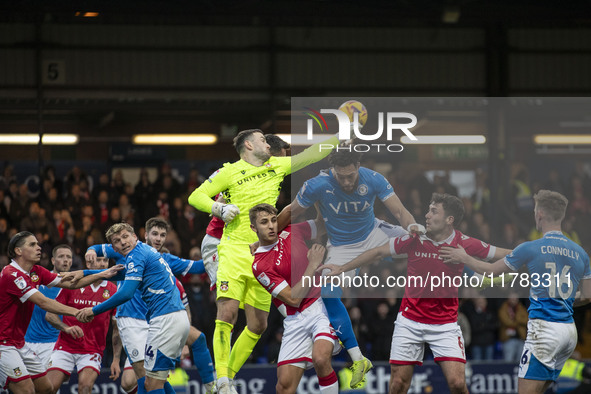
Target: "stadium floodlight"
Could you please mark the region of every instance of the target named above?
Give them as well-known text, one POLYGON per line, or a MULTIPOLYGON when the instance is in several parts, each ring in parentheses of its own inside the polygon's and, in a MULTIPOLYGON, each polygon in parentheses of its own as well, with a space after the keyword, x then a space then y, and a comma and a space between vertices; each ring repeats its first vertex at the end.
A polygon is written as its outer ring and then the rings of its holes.
POLYGON ((413 141, 407 136, 402 136, 400 141, 404 144, 449 144, 486 144, 486 137, 482 135, 415 135, 418 141, 413 141))
POLYGON ((133 144, 150 145, 212 145, 216 144, 218 140, 218 136, 214 134, 137 134, 132 137, 133 144))
POLYGON ((535 144, 540 145, 587 145, 591 144, 591 134, 536 134, 533 139, 535 144))
MULTIPOLYGON (((0 134, 0 145, 37 145, 39 142, 39 134, 0 134)), ((47 134, 43 134, 41 142, 44 145, 76 145, 79 141, 79 134, 57 134, 49 133, 47 134)))

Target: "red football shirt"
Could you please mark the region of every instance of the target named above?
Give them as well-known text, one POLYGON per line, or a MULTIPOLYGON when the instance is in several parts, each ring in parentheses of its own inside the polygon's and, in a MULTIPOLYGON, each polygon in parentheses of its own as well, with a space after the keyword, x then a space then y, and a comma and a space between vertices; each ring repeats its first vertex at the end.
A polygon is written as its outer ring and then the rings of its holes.
MULTIPOLYGON (((70 326, 78 326, 84 331, 84 336, 77 339, 62 331, 59 336, 54 349, 63 351, 74 354, 90 354, 99 353, 102 357, 106 344, 106 338, 111 319, 115 316, 116 308, 114 308, 107 313, 99 314, 89 323, 80 323, 75 317, 67 316, 63 316, 63 322, 70 326)), ((97 285, 95 284, 78 289, 61 289, 56 298, 57 301, 69 306, 80 309, 95 306, 110 298, 117 291, 117 286, 110 282, 104 281, 97 285)))
POLYGON ((39 265, 33 266, 30 272, 27 272, 13 260, 10 265, 5 266, 0 274, 0 345, 13 346, 17 348, 22 348, 25 343, 24 337, 28 326, 30 322, 35 304, 31 302, 26 302, 28 298, 38 291, 37 288, 41 285, 52 287, 62 280, 56 274, 51 272, 39 265))
POLYGON ((305 240, 316 237, 316 230, 313 220, 288 226, 279 234, 278 241, 274 244, 258 248, 255 254, 254 261, 252 266, 253 274, 265 289, 272 294, 274 303, 279 310, 285 310, 288 316, 304 310, 318 299, 320 295, 320 288, 313 286, 307 298, 303 299, 298 308, 290 307, 275 297, 288 285, 291 287, 300 281, 309 263, 307 256, 308 249, 305 240))
POLYGON ((465 235, 458 231, 454 231, 447 239, 441 242, 435 242, 424 236, 414 236, 408 235, 390 239, 390 250, 393 256, 403 254, 408 254, 407 277, 405 292, 400 309, 405 317, 417 322, 429 324, 445 324, 457 321, 458 307, 458 288, 453 285, 453 281, 442 279, 442 284, 431 289, 434 277, 453 278, 462 275, 464 264, 445 264, 438 254, 441 246, 449 246, 456 247, 460 245, 466 250, 467 254, 480 259, 490 259, 494 256, 496 248, 482 241, 465 235), (418 277, 423 278, 423 286, 420 285, 421 280, 413 280, 412 277, 418 277))
POLYGON ((188 297, 183 285, 182 284, 176 277, 175 279, 175 284, 180 293, 180 297, 184 307, 186 308, 189 304, 188 301, 188 297))
POLYGON ((217 217, 213 217, 210 221, 207 228, 206 229, 206 234, 218 239, 221 239, 222 237, 224 226, 225 224, 223 220, 217 217))

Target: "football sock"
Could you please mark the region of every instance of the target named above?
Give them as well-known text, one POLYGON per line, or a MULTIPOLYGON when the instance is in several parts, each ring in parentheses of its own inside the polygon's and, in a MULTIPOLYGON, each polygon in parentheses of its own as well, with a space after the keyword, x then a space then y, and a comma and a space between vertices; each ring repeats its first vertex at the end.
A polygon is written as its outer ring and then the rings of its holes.
MULTIPOLYGON (((337 335, 347 350, 353 348, 358 347, 358 343, 355 336, 347 309, 339 298, 322 298, 328 314, 329 320, 337 335)), ((355 359, 352 361, 359 361, 355 359)))
POLYGON ((213 340, 213 347, 216 371, 218 379, 224 377, 228 377, 228 363, 230 355, 231 345, 231 336, 233 325, 229 323, 219 320, 215 320, 215 328, 213 340))
POLYGON ((207 344, 205 335, 202 333, 195 341, 191 346, 193 354, 193 361, 200 375, 201 379, 204 384, 214 381, 214 374, 213 363, 207 344))
POLYGON ((232 348, 228 365, 229 378, 233 378, 247 360, 261 336, 251 332, 246 326, 232 348))
POLYGON ((145 381, 146 377, 145 376, 137 380, 138 385, 137 386, 137 394, 145 394, 147 393, 145 387, 145 381))
POLYGON ((318 377, 319 384, 321 393, 330 394, 338 394, 338 381, 337 376, 334 369, 330 374, 324 377, 318 377))

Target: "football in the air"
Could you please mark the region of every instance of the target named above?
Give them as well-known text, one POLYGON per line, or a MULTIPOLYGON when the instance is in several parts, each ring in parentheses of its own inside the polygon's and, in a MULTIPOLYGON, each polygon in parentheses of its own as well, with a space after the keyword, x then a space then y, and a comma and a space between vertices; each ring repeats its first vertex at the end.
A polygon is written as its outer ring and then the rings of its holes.
POLYGON ((359 124, 359 128, 363 127, 367 120, 368 115, 366 107, 360 102, 355 100, 349 100, 342 104, 338 109, 342 111, 347 114, 347 115, 352 123, 354 120, 354 113, 358 113, 359 124))

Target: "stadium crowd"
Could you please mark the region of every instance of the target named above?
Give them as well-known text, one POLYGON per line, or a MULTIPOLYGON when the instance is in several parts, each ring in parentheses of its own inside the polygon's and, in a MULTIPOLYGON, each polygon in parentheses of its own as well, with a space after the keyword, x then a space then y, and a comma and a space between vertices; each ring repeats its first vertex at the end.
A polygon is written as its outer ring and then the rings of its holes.
MULTIPOLYGON (((195 260, 201 258, 200 247, 210 216, 188 205, 187 198, 205 179, 196 169, 190 170, 182 182, 175 178, 171 166, 165 163, 161 166, 156 179, 150 179, 147 170, 141 170, 140 180, 134 185, 127 181, 119 169, 111 176, 105 172, 90 182, 88 175, 75 165, 65 174, 58 174, 53 166, 45 166, 38 193, 32 193, 28 186, 15 176, 13 166, 5 162, 0 177, 0 269, 8 264, 7 247, 10 239, 19 231, 30 231, 42 244, 43 255, 40 264, 51 270, 51 253, 54 246, 64 244, 71 246, 74 252, 72 269, 85 269, 84 254, 89 246, 106 242, 104 233, 112 224, 125 221, 137 229, 139 239, 144 239, 144 224, 149 217, 160 216, 169 222, 173 230, 169 232, 165 247, 173 254, 195 260)), ((502 208, 489 209, 491 193, 485 171, 476 170, 476 188, 472 196, 462 198, 466 212, 464 221, 457 227, 461 232, 510 250, 522 242, 540 238, 532 218, 534 193, 543 188, 554 190, 564 194, 570 201, 564 225, 564 234, 587 250, 591 250, 591 232, 583 230, 591 218, 591 177, 578 162, 568 177, 561 176, 555 169, 541 180, 531 180, 526 165, 516 165, 511 169, 510 188, 498 190, 502 208), (491 213, 500 225, 500 234, 491 234, 491 213)), ((527 322, 527 300, 512 296, 507 299, 487 299, 476 294, 474 298, 461 300, 459 321, 465 337, 469 358, 477 360, 503 359, 510 362, 518 359, 521 353, 514 344, 523 344, 527 322)), ((392 290, 387 297, 379 299, 344 299, 361 349, 372 361, 388 361, 392 333, 402 294, 392 290)), ((458 189, 450 181, 448 175, 435 175, 431 182, 421 170, 409 171, 399 169, 384 174, 405 206, 418 221, 422 222, 433 192, 458 195, 458 189)), ((216 312, 214 293, 209 291, 209 278, 204 274, 183 278, 193 316, 192 324, 205 333, 211 348, 216 312)), ((276 362, 283 328, 281 315, 272 307, 268 328, 254 350, 250 362, 276 362)), ((585 340, 584 331, 589 308, 577 308, 574 313, 580 342, 585 340)), ((291 200, 288 187, 284 187, 277 204, 280 210, 291 200)), ((376 204, 376 217, 396 223, 383 206, 376 204)), ((111 345, 107 344, 103 366, 111 363, 111 345)), ((382 276, 397 272, 399 266, 384 266, 382 276)), ((241 316, 235 330, 234 339, 244 326, 244 316, 241 316)))

